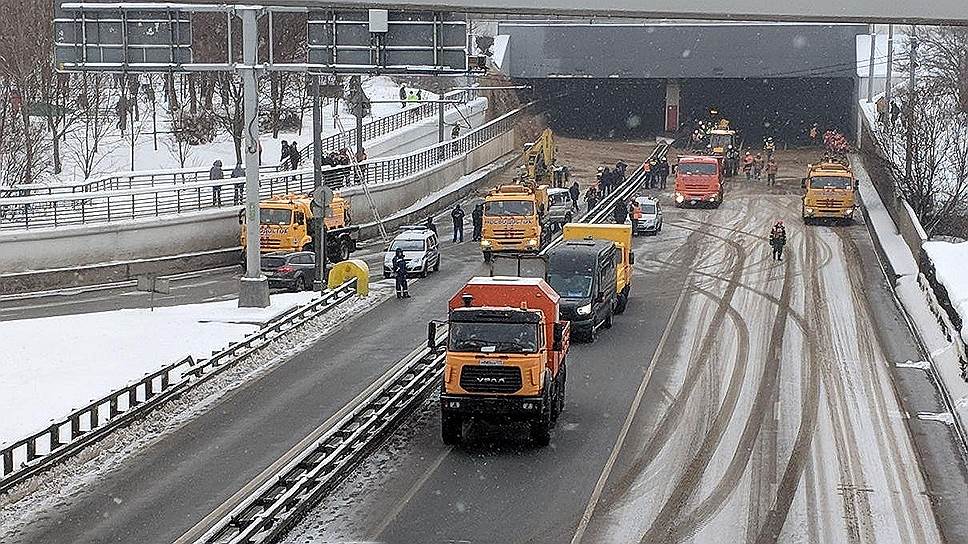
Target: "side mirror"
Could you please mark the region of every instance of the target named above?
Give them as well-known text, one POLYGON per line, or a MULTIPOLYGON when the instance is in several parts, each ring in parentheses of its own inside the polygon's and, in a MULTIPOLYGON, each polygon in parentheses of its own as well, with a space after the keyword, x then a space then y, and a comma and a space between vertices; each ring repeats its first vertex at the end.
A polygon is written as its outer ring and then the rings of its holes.
POLYGON ((554 323, 553 332, 553 343, 552 347, 553 351, 561 351, 563 348, 563 339, 565 324, 560 322, 554 323))
POLYGON ((634 253, 630 251, 629 254, 629 263, 630 265, 634 265, 635 263, 635 257, 634 253))

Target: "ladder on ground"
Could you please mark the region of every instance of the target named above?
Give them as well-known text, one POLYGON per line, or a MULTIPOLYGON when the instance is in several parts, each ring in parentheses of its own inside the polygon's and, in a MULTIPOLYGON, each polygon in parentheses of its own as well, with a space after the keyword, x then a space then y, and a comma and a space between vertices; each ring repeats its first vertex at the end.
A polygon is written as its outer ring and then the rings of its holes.
MULTIPOLYGON (((372 215, 377 224, 380 235, 383 243, 387 245, 389 238, 384 223, 379 213, 378 209, 368 188, 368 184, 362 168, 357 159, 355 151, 347 154, 350 158, 352 171, 356 178, 360 181, 372 215)), ((340 116, 336 115, 334 118, 341 133, 345 132, 340 116)))

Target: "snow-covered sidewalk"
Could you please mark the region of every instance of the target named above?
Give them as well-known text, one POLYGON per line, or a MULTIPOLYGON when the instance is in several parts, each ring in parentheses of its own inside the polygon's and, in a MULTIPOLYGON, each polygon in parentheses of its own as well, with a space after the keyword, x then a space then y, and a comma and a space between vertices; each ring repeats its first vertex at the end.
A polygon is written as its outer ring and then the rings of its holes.
POLYGON ((926 293, 924 280, 919 278, 919 269, 911 250, 902 238, 875 188, 859 160, 854 160, 861 198, 866 209, 872 231, 898 277, 894 287, 896 294, 926 349, 931 363, 942 382, 955 407, 955 416, 960 420, 963 430, 968 424, 968 383, 962 378, 959 357, 959 345, 949 340, 943 332, 926 293))
POLYGON ((0 343, 4 348, 4 359, 0 367, 0 446, 44 428, 52 419, 65 417, 69 413, 162 367, 190 355, 197 359, 203 358, 256 330, 275 317, 318 296, 312 292, 272 295, 272 305, 266 309, 238 308, 236 300, 158 308, 153 311, 145 309, 129 309, 87 314, 0 322, 0 343))

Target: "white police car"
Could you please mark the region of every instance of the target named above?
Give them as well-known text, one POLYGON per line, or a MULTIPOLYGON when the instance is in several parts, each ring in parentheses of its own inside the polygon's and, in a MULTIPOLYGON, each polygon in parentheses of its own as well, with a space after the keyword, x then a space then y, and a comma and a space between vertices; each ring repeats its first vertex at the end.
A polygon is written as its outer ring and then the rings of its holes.
POLYGON ((386 251, 384 259, 384 277, 389 278, 393 276, 392 262, 397 250, 402 248, 407 265, 408 274, 415 274, 425 277, 431 270, 439 271, 440 259, 439 245, 436 233, 424 226, 406 226, 393 240, 386 251))

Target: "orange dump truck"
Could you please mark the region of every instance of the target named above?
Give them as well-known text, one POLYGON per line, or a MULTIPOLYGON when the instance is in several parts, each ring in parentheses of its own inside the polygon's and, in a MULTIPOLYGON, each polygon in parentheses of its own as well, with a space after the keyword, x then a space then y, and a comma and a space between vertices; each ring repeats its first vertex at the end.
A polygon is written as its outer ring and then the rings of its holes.
POLYGON ((447 444, 460 442, 464 422, 469 418, 491 419, 496 421, 521 420, 529 422, 531 438, 539 445, 548 445, 551 430, 564 405, 566 370, 565 361, 569 345, 569 322, 559 320, 559 296, 542 278, 478 277, 472 279, 452 297, 449 303, 449 328, 441 404, 442 439, 447 444))
POLYGON ((677 164, 675 178, 675 202, 677 207, 704 205, 719 207, 724 197, 724 186, 722 162, 721 158, 712 156, 700 156, 680 156, 677 164))

